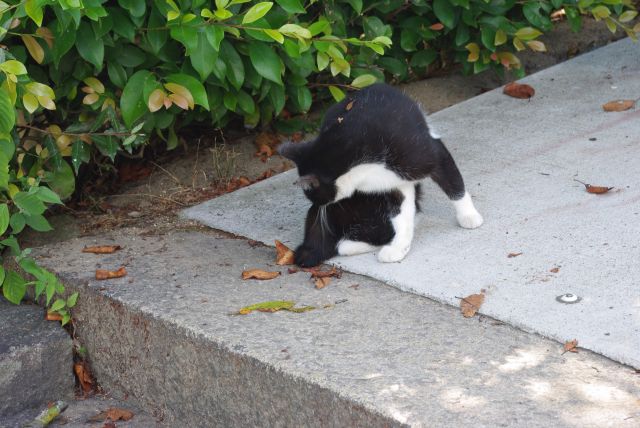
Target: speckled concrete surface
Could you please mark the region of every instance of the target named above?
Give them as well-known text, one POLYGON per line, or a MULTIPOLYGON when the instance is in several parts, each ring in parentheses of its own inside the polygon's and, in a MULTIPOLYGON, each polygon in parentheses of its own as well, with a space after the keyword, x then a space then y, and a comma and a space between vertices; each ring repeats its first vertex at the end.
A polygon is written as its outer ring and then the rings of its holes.
POLYGON ((346 274, 318 291, 305 273, 288 274, 286 268, 274 266, 274 250, 217 232, 179 231, 163 236, 140 236, 140 230, 129 229, 96 238, 76 239, 35 250, 37 259, 57 272, 69 288, 82 292, 75 313, 79 335, 88 349, 96 376, 106 388, 122 390, 165 419, 168 426, 465 426, 589 427, 604 426, 628 427, 637 426, 640 379, 632 370, 588 351, 562 354, 562 344, 505 325, 486 317, 463 318, 458 310, 358 275, 346 274), (244 316, 232 315, 245 305, 276 299, 292 300, 301 305, 312 305, 320 308, 306 313, 254 313, 244 316), (240 272, 249 268, 280 270, 283 275, 271 281, 241 281, 240 272), (99 256, 81 253, 82 246, 111 243, 125 246, 118 254, 99 256), (125 264, 129 274, 124 278, 102 282, 92 279, 96 268, 114 269, 125 264))
MULTIPOLYGON (((479 230, 464 230, 456 226, 452 208, 444 195, 430 182, 426 182, 424 212, 419 217, 413 248, 407 258, 399 264, 379 264, 373 255, 334 259, 335 263, 353 272, 369 275, 399 288, 457 306, 459 297, 487 289, 487 297, 481 312, 519 327, 562 341, 577 338, 582 346, 640 369, 640 237, 640 161, 640 110, 606 114, 600 106, 613 99, 636 98, 640 95, 640 47, 627 38, 523 79, 537 90, 531 101, 509 98, 498 89, 434 114, 431 120, 454 155, 485 222, 479 230), (574 178, 596 185, 616 187, 607 195, 590 195, 574 178), (583 300, 571 306, 556 302, 556 297, 565 293, 577 294, 583 300), (519 257, 507 258, 507 254, 523 252, 519 257)), ((299 190, 293 188, 294 170, 187 210, 184 215, 213 227, 271 244, 275 238, 294 246, 301 241, 303 220, 308 204, 299 190)))

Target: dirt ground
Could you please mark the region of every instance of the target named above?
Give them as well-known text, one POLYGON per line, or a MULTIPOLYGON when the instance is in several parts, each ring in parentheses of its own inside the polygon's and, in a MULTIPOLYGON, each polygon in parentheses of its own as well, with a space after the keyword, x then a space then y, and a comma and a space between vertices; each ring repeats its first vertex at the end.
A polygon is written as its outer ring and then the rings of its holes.
MULTIPOLYGON (((176 214, 179 210, 291 168, 292 164, 275 154, 271 156, 256 154, 261 143, 273 148, 278 141, 270 131, 261 135, 257 132, 241 134, 237 133, 206 135, 184 142, 183 146, 155 162, 134 161, 119 168, 120 181, 109 187, 116 190, 109 193, 95 190, 82 197, 83 204, 70 204, 50 218, 54 231, 47 233, 26 232, 23 238, 23 246, 37 246, 82 235, 98 235, 113 228, 136 226, 143 229, 145 234, 159 234, 171 229, 200 228, 197 224, 180 219, 176 214)), ((492 71, 472 76, 464 76, 454 70, 445 75, 409 84, 407 89, 430 114, 500 86, 514 79, 508 76, 501 79, 492 71)), ((528 74, 538 71, 622 37, 622 33, 611 34, 603 23, 586 20, 583 30, 579 34, 571 33, 566 22, 559 23, 555 29, 541 38, 549 49, 547 53, 527 53, 519 55, 528 74)), ((293 135, 298 139, 307 137, 303 135, 293 135)), ((281 140, 292 137, 276 136, 281 140)))

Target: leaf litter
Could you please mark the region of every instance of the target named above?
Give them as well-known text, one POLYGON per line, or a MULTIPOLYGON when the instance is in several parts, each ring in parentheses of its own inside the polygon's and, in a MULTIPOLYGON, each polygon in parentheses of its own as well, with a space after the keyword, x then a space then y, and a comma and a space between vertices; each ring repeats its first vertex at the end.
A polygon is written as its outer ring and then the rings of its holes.
POLYGON ((584 185, 587 192, 593 194, 604 194, 614 189, 614 187, 599 186, 595 186, 581 181, 582 180, 574 179, 574 181, 578 182, 584 185))
POLYGON ((82 361, 74 364, 74 372, 76 375, 80 384, 81 388, 84 393, 90 392, 93 388, 94 382, 92 374, 90 369, 88 365, 85 361, 82 361))
POLYGON ((461 299, 460 304, 460 308, 462 313, 465 318, 469 318, 474 316, 480 308, 484 301, 485 297, 484 290, 480 294, 472 294, 468 296, 461 299))
POLYGON ((577 339, 574 339, 570 341, 566 341, 564 345, 564 350, 562 354, 566 354, 564 353, 569 352, 577 353, 578 351, 577 346, 578 348, 578 343, 577 339))
POLYGON ((112 407, 93 416, 86 421, 89 422, 96 422, 109 420, 114 421, 118 421, 120 420, 125 421, 129 421, 134 417, 134 413, 126 409, 112 407))
POLYGON ((628 110, 634 108, 636 104, 636 100, 613 100, 602 105, 603 110, 606 112, 619 112, 628 110))
POLYGON ((325 277, 320 277, 315 279, 315 288, 317 289, 321 289, 328 285, 331 281, 331 277, 325 277))
POLYGON ((119 245, 102 245, 100 246, 88 246, 83 248, 82 251, 83 253, 104 254, 111 254, 123 248, 119 245))
POLYGON ((277 277, 281 274, 279 271, 267 271, 260 269, 250 269, 242 272, 242 279, 245 280, 250 279, 265 280, 269 280, 273 279, 277 277))
POLYGON ((528 99, 532 98, 535 94, 535 90, 532 86, 525 84, 521 84, 514 82, 512 82, 504 86, 503 93, 512 97, 522 99, 528 99))
POLYGON ((294 264, 294 252, 289 248, 281 242, 279 240, 275 240, 275 245, 277 254, 276 255, 276 264, 281 266, 286 265, 290 265, 294 264))
POLYGON ((126 276, 127 274, 126 268, 122 265, 118 270, 112 271, 101 269, 97 269, 95 273, 95 278, 98 280, 105 280, 109 279, 120 278, 126 276))

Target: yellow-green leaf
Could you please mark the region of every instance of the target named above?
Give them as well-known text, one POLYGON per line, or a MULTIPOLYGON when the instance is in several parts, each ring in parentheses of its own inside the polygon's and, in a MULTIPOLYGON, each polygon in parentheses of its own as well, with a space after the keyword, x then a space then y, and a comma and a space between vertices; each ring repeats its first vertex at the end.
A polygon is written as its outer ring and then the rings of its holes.
POLYGON ((312 37, 311 32, 307 29, 300 26, 296 24, 285 24, 278 29, 283 34, 288 36, 297 37, 304 39, 309 39, 312 37))
POLYGON ((334 99, 338 102, 345 98, 345 94, 342 90, 335 86, 331 85, 330 87, 329 85, 329 90, 334 99))
POLYGON ((216 16, 214 14, 210 9, 206 8, 203 8, 201 12, 201 16, 205 18, 212 19, 216 16))
POLYGON ((515 36, 525 41, 530 40, 532 40, 536 38, 542 34, 543 33, 534 28, 530 27, 525 27, 520 29, 516 32, 515 36))
POLYGON ((610 12, 609 8, 603 5, 601 5, 592 9, 592 13, 595 19, 598 20, 603 19, 610 16, 611 12, 610 12))
POLYGON ((616 24, 611 17, 607 17, 604 19, 607 27, 611 33, 615 33, 617 28, 616 24))
POLYGON ((56 108, 55 104, 51 97, 44 95, 46 96, 37 96, 38 101, 42 107, 48 110, 55 110, 56 108))
POLYGON ((366 74, 359 76, 352 81, 351 86, 353 86, 357 88, 361 88, 374 84, 377 80, 377 78, 373 75, 369 74, 366 74))
POLYGON ((148 107, 151 112, 155 112, 161 109, 164 104, 165 94, 161 89, 155 89, 150 95, 147 103, 148 107))
POLYGON ((83 80, 84 84, 85 83, 97 93, 99 94, 103 94, 105 90, 104 86, 97 78, 93 77, 88 77, 83 80))
POLYGON ((179 11, 171 10, 167 12, 167 20, 170 21, 177 19, 180 15, 180 13, 179 11))
POLYGON ((43 16, 43 7, 38 0, 27 0, 24 5, 26 14, 34 21, 39 28, 42 24, 43 16))
POLYGON ((0 64, 0 69, 1 71, 15 75, 20 75, 27 74, 26 67, 20 62, 16 60, 9 60, 0 64))
POLYGON ((495 47, 503 44, 506 43, 507 39, 507 35, 502 29, 498 29, 496 32, 494 40, 495 47))
POLYGON ((326 53, 322 52, 317 52, 317 66, 319 71, 323 70, 328 66, 330 62, 330 58, 326 53))
POLYGON ((171 92, 179 95, 185 98, 187 102, 189 109, 193 109, 195 105, 193 96, 189 90, 185 87, 181 85, 174 83, 167 83, 163 86, 171 92))
POLYGON ((224 20, 229 18, 233 16, 233 13, 230 11, 226 9, 216 9, 215 13, 215 17, 221 20, 224 20))
POLYGON ((543 42, 535 40, 533 41, 528 41, 527 44, 530 49, 537 52, 545 52, 547 51, 546 46, 543 42))
POLYGON ((264 16, 273 6, 273 2, 260 2, 251 7, 246 13, 243 17, 242 24, 248 24, 256 21, 264 16))
POLYGON ((626 23, 631 21, 637 16, 638 12, 633 10, 628 10, 624 12, 619 16, 618 20, 623 23, 626 23))
POLYGON ((30 114, 37 110, 39 104, 37 99, 34 95, 29 93, 25 93, 23 96, 22 101, 23 101, 23 105, 27 110, 30 114))
POLYGON ((513 44, 517 51, 521 51, 526 49, 524 44, 521 39, 520 39, 516 37, 513 40, 513 44))
POLYGON ((38 82, 30 82, 25 85, 25 87, 29 93, 31 93, 37 96, 47 96, 52 99, 55 99, 55 94, 52 88, 46 85, 42 84, 38 82))
POLYGON ((467 60, 469 62, 474 62, 478 60, 479 58, 479 48, 478 44, 474 43, 470 43, 465 46, 465 47, 469 52, 469 54, 467 60))
POLYGON ((98 101, 99 99, 99 95, 96 93, 89 93, 91 94, 87 94, 83 99, 83 104, 87 105, 91 105, 98 101))
POLYGON ((278 30, 272 29, 264 29, 263 32, 276 41, 282 44, 284 41, 284 37, 278 30))
POLYGON ((40 64, 43 62, 45 53, 43 49, 40 44, 36 41, 34 37, 30 35, 22 35, 21 37, 25 46, 30 54, 37 63, 40 64))
POLYGON ((389 47, 392 45, 392 41, 389 37, 385 36, 378 36, 373 39, 372 42, 379 44, 381 44, 388 48, 389 47))

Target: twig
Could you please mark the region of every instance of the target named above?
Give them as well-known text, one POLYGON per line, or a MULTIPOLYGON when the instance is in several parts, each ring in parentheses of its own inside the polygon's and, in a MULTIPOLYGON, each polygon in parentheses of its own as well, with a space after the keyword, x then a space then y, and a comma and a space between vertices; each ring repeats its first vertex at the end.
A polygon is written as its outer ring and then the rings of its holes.
MULTIPOLYGON (((79 137, 87 135, 113 136, 123 136, 140 135, 138 134, 133 134, 130 132, 108 132, 94 133, 96 132, 91 133, 87 132, 88 133, 76 133, 62 132, 62 134, 71 136, 75 136, 79 137)), ((39 128, 29 125, 16 125, 16 128, 28 129, 36 131, 41 133, 50 135, 54 135, 54 133, 50 131, 39 128)))
POLYGON ((175 175, 161 166, 155 162, 151 161, 151 163, 155 166, 160 169, 172 178, 178 185, 182 186, 182 184, 179 178, 175 175))

